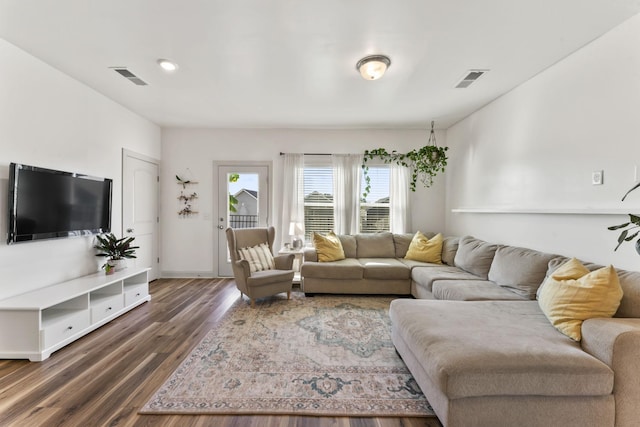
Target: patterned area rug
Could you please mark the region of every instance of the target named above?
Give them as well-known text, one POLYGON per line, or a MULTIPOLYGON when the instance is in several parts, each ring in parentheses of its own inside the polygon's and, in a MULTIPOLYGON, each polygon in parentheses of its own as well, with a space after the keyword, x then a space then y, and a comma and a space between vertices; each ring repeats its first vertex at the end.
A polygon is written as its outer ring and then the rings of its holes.
POLYGON ((302 294, 294 293, 291 300, 271 299, 259 302, 254 310, 244 301, 237 301, 217 327, 209 332, 140 411, 145 414, 281 414, 334 416, 435 416, 417 384, 396 352, 391 341, 388 309, 391 297, 345 296, 320 296, 305 298, 302 294))

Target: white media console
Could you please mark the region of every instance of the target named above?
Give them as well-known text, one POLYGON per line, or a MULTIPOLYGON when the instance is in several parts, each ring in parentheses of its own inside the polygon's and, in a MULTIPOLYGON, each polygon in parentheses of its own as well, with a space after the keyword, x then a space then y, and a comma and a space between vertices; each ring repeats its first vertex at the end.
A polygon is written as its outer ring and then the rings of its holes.
POLYGON ((148 284, 148 268, 127 268, 110 275, 100 272, 18 295, 0 301, 0 359, 28 359, 32 361, 44 361, 55 351, 96 329, 150 299, 148 284))

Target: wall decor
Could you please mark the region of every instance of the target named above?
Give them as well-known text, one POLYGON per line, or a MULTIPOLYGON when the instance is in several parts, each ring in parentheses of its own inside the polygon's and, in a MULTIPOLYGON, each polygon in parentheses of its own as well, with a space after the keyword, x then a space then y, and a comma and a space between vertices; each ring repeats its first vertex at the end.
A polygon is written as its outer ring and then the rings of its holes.
POLYGON ((177 196, 178 201, 179 199, 180 209, 177 214, 181 217, 187 217, 194 215, 198 213, 194 208, 194 203, 198 197, 197 192, 192 190, 193 187, 186 189, 191 186, 196 186, 198 182, 186 177, 186 176, 175 175, 177 184, 181 186, 182 188, 178 197, 177 196))

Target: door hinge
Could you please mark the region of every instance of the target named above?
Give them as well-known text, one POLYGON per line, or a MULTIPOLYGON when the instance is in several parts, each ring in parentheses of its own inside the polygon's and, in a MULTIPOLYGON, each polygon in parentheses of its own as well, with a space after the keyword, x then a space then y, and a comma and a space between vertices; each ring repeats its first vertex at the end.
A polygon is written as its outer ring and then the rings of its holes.
POLYGON ((159 256, 157 259, 157 263, 161 262, 160 261, 159 256))
POLYGON ((159 182, 159 176, 157 176, 157 182, 159 182))
POLYGON ((159 223, 159 217, 157 217, 157 223, 159 223))

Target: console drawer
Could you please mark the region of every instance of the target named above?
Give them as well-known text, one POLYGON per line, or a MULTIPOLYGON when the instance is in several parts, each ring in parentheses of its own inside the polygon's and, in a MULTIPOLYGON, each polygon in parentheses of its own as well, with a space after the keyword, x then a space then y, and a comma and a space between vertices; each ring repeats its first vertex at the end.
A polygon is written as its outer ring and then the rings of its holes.
POLYGON ((62 313, 54 320, 48 321, 44 326, 41 332, 42 338, 43 348, 49 348, 75 335, 89 327, 90 323, 89 314, 89 310, 70 310, 66 313, 62 313))
POLYGON ((97 303, 92 303, 91 310, 91 323, 96 323, 108 317, 124 308, 124 303, 122 294, 118 295, 114 295, 107 298, 103 298, 97 303))
POLYGON ((148 284, 144 283, 146 284, 142 284, 134 286, 126 286, 124 294, 125 295, 124 302, 125 306, 131 305, 140 300, 145 299, 149 295, 148 290, 148 284))

